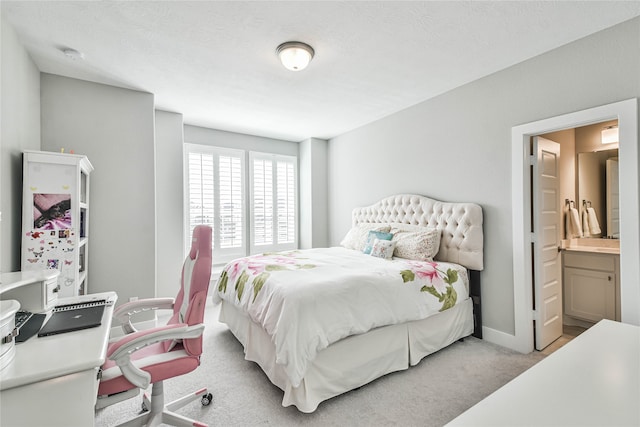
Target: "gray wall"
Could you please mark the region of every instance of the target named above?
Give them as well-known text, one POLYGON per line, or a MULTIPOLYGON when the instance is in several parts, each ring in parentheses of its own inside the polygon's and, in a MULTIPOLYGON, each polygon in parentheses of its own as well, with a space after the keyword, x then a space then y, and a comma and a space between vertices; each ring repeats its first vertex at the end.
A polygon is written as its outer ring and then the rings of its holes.
POLYGON ((212 129, 189 125, 184 125, 184 142, 189 143, 207 145, 230 148, 294 156, 298 156, 298 143, 244 134, 235 133, 212 129))
POLYGON ((133 296, 144 298, 155 296, 155 259, 156 241, 155 237, 154 128, 154 96, 150 94, 42 73, 41 78, 41 109, 42 151, 59 151, 61 147, 87 156, 95 168, 91 175, 88 288, 90 293, 116 290, 121 304, 133 296))
POLYGON ((315 138, 311 138, 299 143, 299 155, 300 171, 299 175, 300 213, 299 217, 300 231, 300 239, 299 244, 300 248, 328 247, 327 203, 328 199, 327 188, 327 153, 328 145, 327 141, 315 138))
POLYGON ((0 226, 0 272, 20 271, 21 225, 22 185, 22 151, 27 149, 32 150, 40 150, 40 72, 20 43, 12 27, 3 18, 0 22, 1 38, 0 97, 1 101, 0 118, 0 211, 2 215, 0 226))
POLYGON ((181 114, 155 110, 156 178, 156 232, 157 252, 156 279, 156 297, 176 297, 180 284, 180 275, 185 255, 183 233, 183 153, 183 118, 181 114))
POLYGON ((351 211, 354 207, 368 205, 383 197, 397 193, 416 193, 447 201, 467 201, 481 204, 484 212, 485 250, 485 268, 482 274, 483 319, 485 326, 510 334, 514 333, 511 202, 511 127, 518 125, 626 99, 640 96, 640 18, 636 18, 466 85, 348 133, 329 140, 329 208, 330 244, 337 244, 350 227, 351 211))

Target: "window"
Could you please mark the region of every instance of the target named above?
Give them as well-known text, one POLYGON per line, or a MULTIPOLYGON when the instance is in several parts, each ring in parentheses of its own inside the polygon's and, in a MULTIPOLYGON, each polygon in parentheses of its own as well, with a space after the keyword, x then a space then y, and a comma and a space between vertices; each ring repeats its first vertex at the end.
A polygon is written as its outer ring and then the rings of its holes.
POLYGON ((251 152, 250 157, 251 179, 251 207, 250 211, 251 245, 251 253, 257 253, 266 251, 296 249, 297 243, 297 157, 251 152))
POLYGON ((246 255, 245 219, 246 205, 244 194, 244 151, 189 144, 185 144, 185 170, 187 181, 185 198, 186 202, 186 250, 189 250, 192 233, 196 225, 203 224, 211 226, 213 230, 212 251, 213 262, 217 264, 226 262, 238 257, 246 255))
POLYGON ((245 151, 185 143, 185 243, 188 251, 193 230, 197 224, 209 224, 213 230, 213 264, 221 264, 242 256, 269 251, 297 249, 297 157, 254 152, 249 152, 249 179, 245 170, 245 151), (246 244, 249 235, 250 245, 246 244))

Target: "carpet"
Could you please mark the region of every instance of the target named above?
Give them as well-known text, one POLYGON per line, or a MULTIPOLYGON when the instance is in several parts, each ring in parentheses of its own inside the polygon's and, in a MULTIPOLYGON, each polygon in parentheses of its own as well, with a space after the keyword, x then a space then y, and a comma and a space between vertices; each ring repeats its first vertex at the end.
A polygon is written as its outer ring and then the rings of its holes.
MULTIPOLYGON (((281 407, 283 392, 272 384, 256 363, 245 361, 242 347, 225 325, 217 322, 219 306, 208 304, 206 314, 205 345, 200 367, 187 375, 165 381, 165 402, 169 402, 206 386, 213 395, 212 404, 204 408, 197 400, 176 412, 213 426, 395 426, 442 426, 545 357, 537 351, 526 355, 471 337, 467 338, 423 359, 419 364, 407 370, 389 374, 362 387, 323 402, 313 414, 300 413, 295 407, 281 407)), ((98 427, 111 427, 132 417, 140 411, 141 398, 135 398, 97 411, 95 420, 98 427)))

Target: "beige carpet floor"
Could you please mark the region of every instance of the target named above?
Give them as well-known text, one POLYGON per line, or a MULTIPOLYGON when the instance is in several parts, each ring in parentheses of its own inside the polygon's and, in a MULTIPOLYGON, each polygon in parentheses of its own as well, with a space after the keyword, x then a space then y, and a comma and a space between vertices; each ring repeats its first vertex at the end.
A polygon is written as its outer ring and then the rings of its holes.
MULTIPOLYGON (((213 395, 213 403, 205 408, 196 400, 177 412, 213 426, 422 426, 442 426, 546 356, 537 352, 525 355, 473 338, 467 338, 423 359, 418 365, 407 370, 390 374, 360 388, 323 402, 313 414, 304 414, 291 407, 281 407, 282 391, 270 383, 266 376, 256 364, 244 360, 243 348, 225 326, 217 321, 218 306, 209 305, 206 312, 205 348, 200 367, 188 375, 165 381, 165 391, 167 402, 206 386, 213 395)), ((139 411, 141 400, 136 397, 96 412, 96 427, 113 426, 133 416, 139 411)))

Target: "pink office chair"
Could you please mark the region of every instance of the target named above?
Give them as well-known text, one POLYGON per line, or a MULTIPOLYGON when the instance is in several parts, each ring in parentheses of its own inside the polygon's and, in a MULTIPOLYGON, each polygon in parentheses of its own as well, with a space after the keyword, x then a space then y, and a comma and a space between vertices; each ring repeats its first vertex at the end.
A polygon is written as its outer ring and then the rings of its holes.
POLYGON ((202 426, 206 425, 171 412, 200 397, 203 406, 209 405, 213 396, 204 388, 164 406, 163 380, 191 372, 199 366, 202 349, 203 319, 211 272, 212 231, 209 226, 199 225, 194 228, 191 249, 183 265, 180 289, 176 298, 158 298, 135 301, 123 304, 114 311, 114 318, 121 322, 125 335, 110 343, 107 352, 107 360, 102 367, 102 376, 98 391, 97 410, 135 396, 153 383, 151 399, 144 393, 142 407, 144 412, 122 425, 156 425, 163 423, 179 426, 202 426), (155 309, 173 309, 173 315, 165 326, 137 331, 130 321, 134 314, 155 309))

